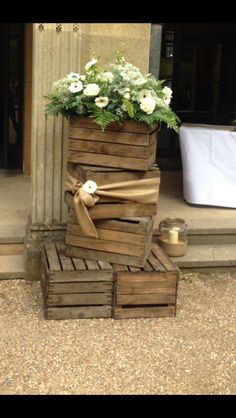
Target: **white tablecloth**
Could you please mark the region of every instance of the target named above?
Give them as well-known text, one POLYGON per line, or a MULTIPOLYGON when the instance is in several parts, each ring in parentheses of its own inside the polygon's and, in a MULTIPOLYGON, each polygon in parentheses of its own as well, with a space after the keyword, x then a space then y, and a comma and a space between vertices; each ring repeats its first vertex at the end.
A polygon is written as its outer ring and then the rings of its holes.
POLYGON ((236 133, 233 126, 221 126, 211 125, 189 124, 181 124, 179 133, 183 170, 183 194, 186 201, 190 203, 236 208, 236 133))

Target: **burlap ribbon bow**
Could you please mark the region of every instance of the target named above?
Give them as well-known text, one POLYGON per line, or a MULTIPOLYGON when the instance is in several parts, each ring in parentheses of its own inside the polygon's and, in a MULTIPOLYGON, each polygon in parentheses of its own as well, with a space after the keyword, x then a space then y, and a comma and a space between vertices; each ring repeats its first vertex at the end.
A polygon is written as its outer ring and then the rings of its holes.
POLYGON ((84 185, 67 171, 65 184, 66 190, 71 192, 74 196, 74 206, 77 219, 84 233, 89 236, 98 237, 96 229, 89 215, 88 208, 94 206, 100 197, 107 198, 112 198, 125 201, 131 201, 146 204, 156 204, 158 199, 159 187, 159 183, 156 178, 153 178, 112 183, 100 186, 97 186, 95 182, 91 181, 86 182, 84 185))

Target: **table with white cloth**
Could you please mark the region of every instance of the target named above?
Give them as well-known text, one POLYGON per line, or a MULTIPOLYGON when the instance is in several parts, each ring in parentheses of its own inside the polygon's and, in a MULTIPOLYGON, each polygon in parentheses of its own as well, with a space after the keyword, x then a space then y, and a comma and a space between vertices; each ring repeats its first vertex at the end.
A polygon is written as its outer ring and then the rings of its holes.
POLYGON ((234 126, 205 125, 197 124, 183 123, 180 128, 179 133, 183 172, 183 195, 185 200, 190 203, 236 208, 236 132, 234 126))

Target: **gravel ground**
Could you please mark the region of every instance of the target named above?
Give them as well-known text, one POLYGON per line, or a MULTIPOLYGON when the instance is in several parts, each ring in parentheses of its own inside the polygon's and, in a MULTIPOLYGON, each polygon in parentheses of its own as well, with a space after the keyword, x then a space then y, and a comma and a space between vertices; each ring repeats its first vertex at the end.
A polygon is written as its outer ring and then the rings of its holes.
POLYGON ((236 292, 236 273, 220 274, 192 274, 182 274, 179 284, 177 314, 176 318, 137 319, 127 320, 102 319, 50 321, 44 319, 40 283, 21 280, 6 280, 0 282, 0 394, 236 394, 236 334, 235 330, 236 318, 235 300, 236 292))

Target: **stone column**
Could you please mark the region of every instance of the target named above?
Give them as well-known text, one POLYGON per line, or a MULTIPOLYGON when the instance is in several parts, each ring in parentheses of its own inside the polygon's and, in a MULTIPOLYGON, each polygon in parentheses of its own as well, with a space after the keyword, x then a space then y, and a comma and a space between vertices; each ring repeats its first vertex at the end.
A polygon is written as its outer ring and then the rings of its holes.
POLYGON ((159 79, 160 67, 161 51, 162 35, 162 25, 160 24, 152 24, 151 27, 150 49, 149 72, 151 73, 158 79, 159 79))
POLYGON ((38 279, 40 274, 40 243, 47 238, 54 239, 64 237, 67 214, 67 208, 64 202, 64 175, 66 154, 65 141, 67 134, 68 123, 66 119, 60 116, 56 117, 51 116, 45 117, 46 96, 51 90, 53 82, 65 76, 70 72, 80 72, 80 50, 81 36, 79 24, 47 24, 34 23, 33 28, 32 77, 32 118, 31 141, 31 211, 25 237, 25 262, 28 279, 38 279))
POLYGON ((94 54, 101 57, 100 64, 102 65, 114 62, 117 50, 122 51, 126 59, 140 68, 141 72, 148 72, 151 24, 145 24, 44 24, 34 23, 33 28, 32 86, 32 115, 31 146, 31 212, 25 239, 25 260, 28 279, 39 279, 40 275, 41 257, 40 243, 47 238, 55 239, 64 238, 67 218, 67 208, 64 202, 64 176, 66 157, 66 141, 68 125, 66 119, 60 116, 55 117, 49 116, 45 117, 46 96, 51 90, 53 82, 65 76, 71 72, 81 72, 84 65, 94 54))

